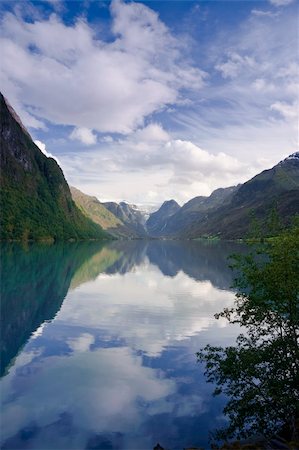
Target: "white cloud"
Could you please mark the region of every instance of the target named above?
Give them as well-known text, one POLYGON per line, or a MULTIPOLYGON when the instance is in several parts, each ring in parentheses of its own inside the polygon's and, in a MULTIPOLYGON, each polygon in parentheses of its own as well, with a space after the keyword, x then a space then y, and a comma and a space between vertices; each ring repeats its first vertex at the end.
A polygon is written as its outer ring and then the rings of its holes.
POLYGON ((264 169, 270 167, 295 150, 298 131, 296 107, 298 96, 297 19, 290 8, 263 10, 254 9, 231 30, 221 26, 202 44, 199 33, 195 46, 189 38, 175 37, 154 11, 140 3, 126 3, 116 0, 110 4, 111 22, 109 40, 105 41, 98 25, 93 27, 81 18, 71 25, 66 25, 54 14, 47 19, 37 17, 29 23, 24 21, 21 15, 4 14, 1 34, 2 46, 0 80, 6 94, 24 121, 34 127, 43 126, 42 119, 74 127, 73 137, 85 128, 85 142, 91 143, 82 156, 77 145, 51 141, 52 149, 57 148, 68 181, 84 191, 103 199, 127 200, 136 203, 158 201, 173 197, 182 203, 195 195, 208 194, 215 188, 242 182, 264 169), (209 74, 200 70, 203 62, 209 74), (125 135, 120 139, 118 133, 125 135))
POLYGON ((286 119, 294 119, 298 118, 299 113, 298 108, 298 103, 296 102, 292 103, 280 102, 276 102, 270 106, 271 109, 278 112, 286 119))
POLYGON ((253 9, 251 12, 251 14, 256 16, 263 17, 272 17, 270 18, 277 17, 279 14, 279 12, 275 12, 267 10, 268 11, 256 9, 253 9))
POLYGON ((92 145, 96 143, 97 142, 97 138, 95 134, 91 130, 87 128, 82 127, 80 128, 75 128, 71 133, 69 137, 73 140, 77 140, 84 144, 85 145, 92 145))
POLYGON ((243 70, 250 70, 254 69, 256 65, 256 61, 252 56, 246 55, 242 56, 236 52, 228 52, 227 59, 225 62, 217 64, 215 68, 222 73, 223 78, 233 78, 237 77, 239 73, 243 70))
POLYGON ((27 116, 23 117, 26 124, 32 126, 41 126, 34 121, 45 119, 53 123, 97 130, 103 132, 129 133, 142 124, 146 116, 180 100, 180 89, 198 90, 203 86, 206 74, 186 61, 184 57, 184 46, 182 41, 173 37, 169 30, 160 20, 157 14, 149 8, 139 3, 124 3, 120 0, 115 0, 111 3, 112 27, 113 39, 109 42, 99 39, 97 33, 101 30, 93 29, 84 19, 78 19, 74 25, 66 25, 53 13, 48 20, 36 20, 32 22, 26 22, 10 13, 5 14, 1 26, 1 79, 4 92, 14 106, 16 102, 27 105, 27 116))
POLYGON ((162 202, 167 198, 173 198, 182 203, 197 195, 209 195, 215 188, 229 186, 246 180, 257 172, 259 167, 257 161, 255 165, 256 169, 247 163, 242 163, 237 157, 233 157, 224 152, 211 153, 188 140, 173 139, 160 125, 154 123, 136 131, 124 139, 107 143, 101 148, 96 148, 83 155, 65 155, 62 160, 69 182, 101 199, 107 198, 121 200, 129 198, 135 203, 162 202), (98 175, 105 166, 105 176, 100 179, 98 175), (117 177, 117 183, 113 182, 117 177))
POLYGON ((43 154, 49 158, 53 158, 60 166, 60 163, 57 157, 55 157, 52 153, 48 152, 46 148, 46 144, 43 142, 39 140, 35 140, 34 142, 39 148, 42 152, 43 154))
POLYGON ((294 2, 296 0, 269 0, 269 2, 273 5, 278 7, 281 6, 286 6, 294 2))
POLYGON ((112 136, 106 135, 108 136, 103 136, 101 139, 102 142, 109 143, 113 142, 113 140, 112 136))
POLYGON ((257 78, 252 84, 252 86, 256 91, 264 93, 267 92, 273 92, 275 91, 275 87, 273 83, 269 82, 269 81, 262 78, 257 78))
POLYGON ((169 140, 170 138, 169 134, 165 131, 161 125, 154 123, 152 123, 147 126, 143 128, 136 131, 135 135, 133 135, 133 139, 139 141, 137 140, 144 142, 163 142, 169 140))

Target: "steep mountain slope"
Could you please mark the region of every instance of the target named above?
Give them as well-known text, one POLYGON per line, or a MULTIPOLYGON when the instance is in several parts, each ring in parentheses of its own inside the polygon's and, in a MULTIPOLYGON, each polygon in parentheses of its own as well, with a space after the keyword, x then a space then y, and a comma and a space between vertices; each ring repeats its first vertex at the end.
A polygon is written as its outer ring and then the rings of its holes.
POLYGON ((147 236, 147 232, 145 226, 146 221, 145 216, 135 205, 131 205, 125 202, 115 203, 117 202, 103 202, 102 204, 111 212, 129 229, 133 236, 138 237, 143 237, 147 236))
POLYGON ((108 236, 101 227, 90 220, 79 211, 72 199, 70 191, 61 169, 54 159, 46 157, 34 143, 19 118, 4 97, 0 93, 0 118, 1 122, 0 137, 0 157, 1 171, 0 175, 1 191, 0 203, 1 213, 1 232, 0 236, 2 240, 35 239, 51 238, 56 239, 75 239, 104 238, 108 236))
POLYGON ((151 214, 150 215, 146 223, 146 227, 149 235, 154 236, 158 236, 162 234, 169 218, 175 214, 180 208, 179 204, 174 200, 170 200, 164 202, 159 209, 159 210, 151 214))
POLYGON ((205 215, 209 211, 221 206, 228 204, 233 194, 238 189, 238 185, 233 187, 221 188, 214 191, 209 197, 199 196, 192 199, 185 204, 173 215, 167 219, 163 231, 160 235, 176 237, 178 236, 194 222, 198 222, 203 219, 205 215))
POLYGON ((264 171, 257 175, 247 182, 240 186, 232 196, 228 204, 222 206, 212 210, 198 221, 194 221, 185 228, 180 235, 183 237, 190 237, 192 238, 205 235, 217 235, 224 238, 241 238, 247 235, 250 230, 253 214, 257 221, 261 223, 265 233, 267 233, 266 226, 267 221, 272 210, 275 208, 281 220, 287 224, 292 216, 299 212, 299 151, 282 161, 272 168, 264 171))
POLYGON ((117 237, 124 237, 128 238, 136 236, 135 235, 123 222, 110 211, 95 197, 87 195, 83 193, 79 190, 74 187, 70 186, 72 197, 77 206, 82 212, 85 215, 95 222, 99 224, 103 229, 108 231, 111 234, 117 237))

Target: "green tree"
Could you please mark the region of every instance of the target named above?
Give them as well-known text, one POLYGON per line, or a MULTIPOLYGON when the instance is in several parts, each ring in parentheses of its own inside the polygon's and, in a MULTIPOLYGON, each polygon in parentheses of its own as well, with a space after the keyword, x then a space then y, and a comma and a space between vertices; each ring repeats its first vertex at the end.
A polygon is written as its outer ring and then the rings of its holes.
POLYGON ((268 235, 271 236, 275 236, 279 234, 282 230, 283 226, 277 209, 277 205, 274 205, 272 209, 270 211, 266 220, 266 230, 268 235))
POLYGON ((291 229, 282 231, 275 239, 262 245, 255 246, 251 252, 245 256, 234 256, 232 268, 237 272, 235 282, 236 296, 235 305, 216 315, 217 318, 224 317, 231 323, 237 324, 246 330, 237 339, 236 346, 231 346, 226 348, 207 346, 198 353, 199 360, 205 363, 207 380, 216 384, 214 395, 225 393, 229 399, 224 411, 230 421, 227 427, 215 432, 216 439, 226 440, 234 438, 238 439, 261 434, 266 438, 283 433, 290 440, 298 439, 299 395, 299 304, 299 225, 297 221, 291 229))

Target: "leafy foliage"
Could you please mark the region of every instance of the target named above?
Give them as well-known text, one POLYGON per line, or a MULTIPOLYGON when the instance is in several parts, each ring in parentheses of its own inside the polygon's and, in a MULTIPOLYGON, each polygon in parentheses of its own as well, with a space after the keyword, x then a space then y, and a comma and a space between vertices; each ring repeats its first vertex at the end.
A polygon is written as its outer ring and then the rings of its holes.
POLYGON ((224 410, 229 419, 229 427, 217 431, 215 435, 217 439, 222 439, 247 437, 261 433, 267 437, 284 432, 291 438, 296 439, 296 423, 299 417, 299 253, 299 225, 297 220, 291 229, 285 230, 277 237, 261 245, 257 246, 247 255, 234 257, 233 268, 238 273, 235 281, 236 297, 234 307, 226 309, 215 317, 225 317, 230 323, 234 323, 246 328, 246 334, 241 334, 237 339, 236 345, 227 348, 207 346, 198 353, 198 359, 206 364, 207 381, 216 383, 215 395, 222 393, 228 395, 229 400, 224 410))

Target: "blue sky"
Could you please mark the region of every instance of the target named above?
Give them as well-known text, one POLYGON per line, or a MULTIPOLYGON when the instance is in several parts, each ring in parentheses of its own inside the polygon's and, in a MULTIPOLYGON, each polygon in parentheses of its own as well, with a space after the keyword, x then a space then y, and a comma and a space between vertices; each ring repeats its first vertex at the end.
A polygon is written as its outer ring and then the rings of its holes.
POLYGON ((242 182, 298 149, 298 3, 292 0, 238 1, 176 1, 128 2, 114 0, 110 2, 85 1, 1 2, 1 51, 0 80, 1 90, 16 110, 43 152, 57 158, 70 184, 103 200, 125 200, 139 204, 158 204, 171 197, 182 203, 197 195, 208 195, 213 189, 242 182))

